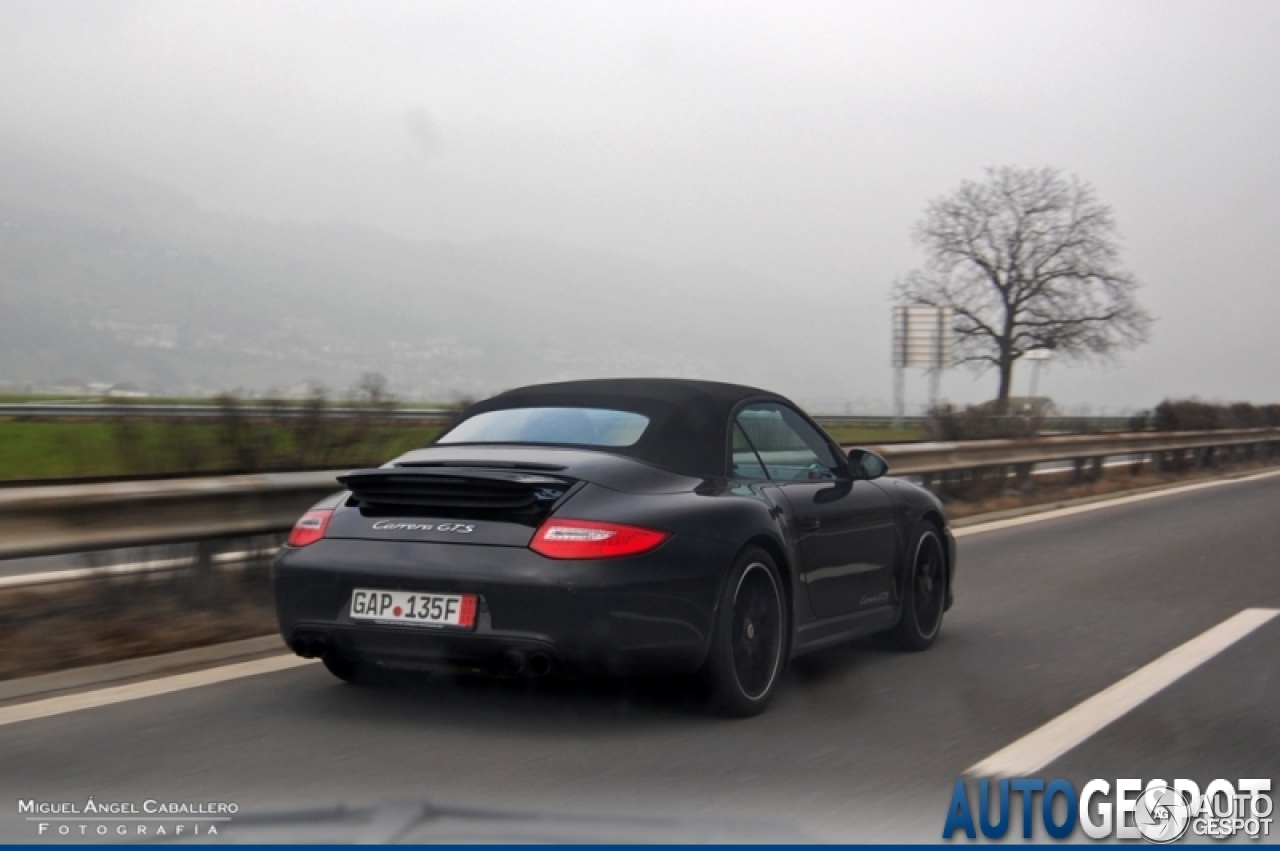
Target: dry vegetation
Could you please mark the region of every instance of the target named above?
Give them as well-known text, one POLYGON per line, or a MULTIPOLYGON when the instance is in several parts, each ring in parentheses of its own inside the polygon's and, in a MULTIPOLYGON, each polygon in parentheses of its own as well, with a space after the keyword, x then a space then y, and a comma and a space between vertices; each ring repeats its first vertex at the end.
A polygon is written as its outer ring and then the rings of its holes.
POLYGON ((1143 490, 1185 482, 1218 478, 1227 473, 1241 473, 1274 466, 1279 459, 1259 459, 1197 469, 1174 470, 1163 473, 1155 473, 1139 465, 1108 468, 1101 477, 1093 480, 1075 481, 1071 472, 1050 476, 1037 476, 1030 487, 1007 487, 1001 490, 995 473, 984 479, 979 477, 976 484, 972 480, 956 494, 946 500, 948 515, 953 519, 1040 505, 1049 505, 1093 497, 1143 490))
POLYGON ((269 634, 277 629, 268 571, 263 560, 238 568, 211 568, 158 572, 0 591, 0 680, 88 665, 99 664, 269 634))

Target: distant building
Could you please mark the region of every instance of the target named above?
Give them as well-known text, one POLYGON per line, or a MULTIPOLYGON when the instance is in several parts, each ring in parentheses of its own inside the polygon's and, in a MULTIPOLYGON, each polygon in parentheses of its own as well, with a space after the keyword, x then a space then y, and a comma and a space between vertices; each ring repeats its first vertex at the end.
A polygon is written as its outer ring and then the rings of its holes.
POLYGON ((81 396, 90 393, 90 387, 87 383, 80 379, 72 377, 58 379, 50 385, 49 389, 52 393, 62 395, 72 395, 81 396))
POLYGON ((112 386, 107 390, 105 395, 112 398, 144 398, 149 396, 149 394, 136 385, 128 382, 124 382, 112 386))
MULTIPOLYGON (((1042 396, 1010 396, 1007 403, 1007 411, 1009 415, 1030 416, 1057 416, 1062 414, 1061 410, 1051 398, 1042 396)), ((976 410, 980 410, 993 414, 997 407, 996 401, 992 400, 972 406, 976 410)))

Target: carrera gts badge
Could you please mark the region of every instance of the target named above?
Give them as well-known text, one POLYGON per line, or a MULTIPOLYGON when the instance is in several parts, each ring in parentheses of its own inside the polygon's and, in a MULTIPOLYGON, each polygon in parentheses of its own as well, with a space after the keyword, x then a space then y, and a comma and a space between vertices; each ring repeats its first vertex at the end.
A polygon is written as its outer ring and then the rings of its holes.
POLYGON ((463 534, 468 534, 474 531, 474 524, 452 523, 427 524, 384 521, 379 521, 372 524, 372 529, 380 531, 432 531, 463 534))

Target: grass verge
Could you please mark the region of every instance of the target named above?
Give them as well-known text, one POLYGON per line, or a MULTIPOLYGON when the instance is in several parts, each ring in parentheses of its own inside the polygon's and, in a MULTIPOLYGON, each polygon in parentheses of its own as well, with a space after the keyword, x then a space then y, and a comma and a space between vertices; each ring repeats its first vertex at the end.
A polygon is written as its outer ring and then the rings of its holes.
POLYGON ((300 428, 298 424, 272 422, 72 421, 0 420, 0 480, 21 480, 241 472, 266 470, 375 465, 428 442, 440 427, 379 422, 329 422, 319 429, 300 428))
POLYGON ((854 444, 871 445, 919 441, 927 438, 923 426, 907 425, 900 429, 889 426, 845 426, 833 425, 824 428, 838 443, 846 445, 854 444))

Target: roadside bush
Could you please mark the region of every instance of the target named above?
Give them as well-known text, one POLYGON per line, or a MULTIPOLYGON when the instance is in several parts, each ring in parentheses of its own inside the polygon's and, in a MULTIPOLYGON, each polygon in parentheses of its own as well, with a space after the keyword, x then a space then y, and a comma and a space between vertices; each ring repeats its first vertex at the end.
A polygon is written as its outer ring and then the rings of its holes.
POLYGON ((929 439, 947 441, 1034 437, 1044 422, 1041 414, 1009 414, 1001 415, 994 413, 991 402, 962 409, 946 404, 934 408, 929 411, 926 430, 929 439))
POLYGON ((1248 403, 1236 403, 1225 405, 1202 402, 1196 399, 1183 400, 1165 400, 1158 405, 1150 417, 1151 427, 1158 431, 1174 431, 1280 427, 1280 405, 1274 404, 1258 406, 1248 403))
POLYGON ((247 473, 380 464, 407 449, 425 444, 439 429, 439 425, 397 421, 391 416, 395 402, 378 375, 366 375, 344 404, 355 412, 335 415, 324 392, 316 389, 301 403, 270 400, 251 402, 230 394, 217 398, 217 415, 172 422, 120 419, 112 424, 112 441, 116 463, 111 466, 127 474, 144 475, 179 473, 247 473))

